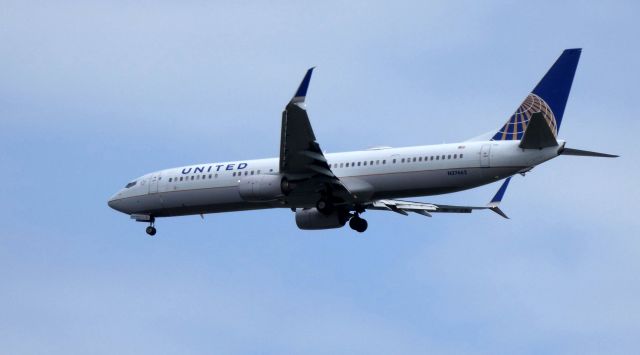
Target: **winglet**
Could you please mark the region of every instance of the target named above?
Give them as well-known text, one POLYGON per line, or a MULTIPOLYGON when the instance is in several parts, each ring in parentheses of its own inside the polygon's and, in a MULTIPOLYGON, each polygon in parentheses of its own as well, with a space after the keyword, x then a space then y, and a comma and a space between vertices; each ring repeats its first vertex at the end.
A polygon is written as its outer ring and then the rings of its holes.
POLYGON ((309 85, 312 73, 315 67, 310 67, 307 71, 294 96, 291 100, 291 103, 297 104, 298 103, 304 103, 309 85))
POLYGON ((506 191, 508 185, 510 181, 511 177, 508 177, 504 182, 499 189, 490 202, 487 206, 490 209, 504 218, 509 219, 509 217, 498 207, 506 191))

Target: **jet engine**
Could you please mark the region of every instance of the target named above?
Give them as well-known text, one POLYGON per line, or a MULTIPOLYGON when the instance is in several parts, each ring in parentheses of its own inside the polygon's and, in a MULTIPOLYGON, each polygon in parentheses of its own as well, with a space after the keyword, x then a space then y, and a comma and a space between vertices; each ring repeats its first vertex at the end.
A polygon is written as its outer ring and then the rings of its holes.
POLYGON ((343 227, 346 223, 349 217, 348 211, 337 210, 329 214, 325 214, 321 212, 316 208, 307 208, 303 209, 299 208, 295 212, 295 218, 298 228, 305 230, 313 230, 337 228, 343 227))
POLYGON ((279 175, 270 175, 262 174, 260 175, 256 175, 244 177, 241 179, 238 187, 240 196, 245 200, 251 202, 259 202, 276 200, 284 195, 283 190, 283 186, 286 187, 286 179, 279 175))

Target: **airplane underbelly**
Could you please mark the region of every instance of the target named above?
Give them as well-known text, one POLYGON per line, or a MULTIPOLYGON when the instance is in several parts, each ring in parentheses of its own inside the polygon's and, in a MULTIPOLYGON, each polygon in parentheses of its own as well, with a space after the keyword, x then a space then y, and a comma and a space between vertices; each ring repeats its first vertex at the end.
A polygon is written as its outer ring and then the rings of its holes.
POLYGON ((267 203, 249 203, 240 197, 237 186, 220 187, 175 191, 162 192, 163 208, 152 212, 156 217, 212 213, 249 210, 274 207, 267 203))

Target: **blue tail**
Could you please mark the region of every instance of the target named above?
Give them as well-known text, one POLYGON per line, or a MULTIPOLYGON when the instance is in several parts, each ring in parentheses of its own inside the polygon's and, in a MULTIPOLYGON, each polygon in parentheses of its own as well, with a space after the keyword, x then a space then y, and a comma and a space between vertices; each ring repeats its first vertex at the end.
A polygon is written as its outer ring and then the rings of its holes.
POLYGON ((503 127, 493 136, 492 140, 521 140, 532 114, 542 112, 553 133, 556 138, 561 124, 565 108, 581 53, 581 49, 568 49, 564 51, 538 84, 518 108, 503 127))

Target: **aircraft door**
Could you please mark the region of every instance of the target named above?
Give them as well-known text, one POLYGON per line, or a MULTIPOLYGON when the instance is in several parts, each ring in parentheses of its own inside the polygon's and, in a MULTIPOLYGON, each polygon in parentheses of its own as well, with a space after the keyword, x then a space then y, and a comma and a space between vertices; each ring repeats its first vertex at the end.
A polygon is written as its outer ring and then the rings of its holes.
POLYGON ((157 193, 158 191, 158 185, 159 175, 154 175, 150 177, 149 184, 149 194, 157 193))
POLYGON ((486 145, 482 145, 480 153, 480 166, 483 167, 488 167, 490 166, 491 148, 491 144, 484 144, 486 145))

